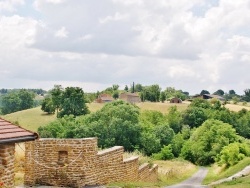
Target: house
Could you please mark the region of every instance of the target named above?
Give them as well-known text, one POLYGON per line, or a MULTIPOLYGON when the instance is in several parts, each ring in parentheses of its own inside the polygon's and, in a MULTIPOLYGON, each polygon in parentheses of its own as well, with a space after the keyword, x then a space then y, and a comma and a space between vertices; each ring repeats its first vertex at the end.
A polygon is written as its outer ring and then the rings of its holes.
POLYGON ((22 128, 7 121, 1 118, 0 119, 0 183, 5 187, 11 188, 14 187, 14 179, 15 173, 14 175, 15 147, 15 143, 30 141, 32 141, 38 138, 38 134, 27 130, 22 128))
POLYGON ((97 103, 101 103, 112 102, 114 100, 112 96, 109 94, 100 94, 96 100, 97 103))
POLYGON ((170 98, 170 103, 182 103, 182 100, 179 98, 175 97, 171 99, 170 98))
POLYGON ((215 98, 221 101, 225 101, 225 98, 222 97, 218 95, 204 94, 202 95, 196 95, 192 97, 194 98, 198 98, 207 99, 207 100, 215 98))
POLYGON ((119 95, 119 99, 120 99, 127 102, 132 103, 137 103, 141 102, 141 100, 138 94, 136 93, 122 93, 119 95))

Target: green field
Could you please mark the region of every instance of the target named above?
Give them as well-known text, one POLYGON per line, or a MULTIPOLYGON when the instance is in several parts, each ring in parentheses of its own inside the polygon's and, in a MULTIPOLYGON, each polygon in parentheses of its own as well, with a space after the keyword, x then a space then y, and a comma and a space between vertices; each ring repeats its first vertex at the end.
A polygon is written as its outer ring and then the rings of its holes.
MULTIPOLYGON (((41 110, 41 107, 38 107, 9 114, 8 114, 1 117, 5 119, 21 126, 26 129, 33 131, 37 131, 38 127, 41 126, 45 125, 52 121, 56 119, 56 115, 55 114, 49 115, 41 110)), ((188 105, 187 103, 178 104, 162 103, 157 103, 145 102, 143 103, 138 103, 137 106, 142 110, 154 110, 159 111, 163 113, 167 113, 170 107, 174 106, 176 105, 178 109, 182 111, 186 109, 188 105)), ((103 103, 91 103, 89 104, 88 105, 90 112, 94 112, 101 109, 104 105, 103 103)))
MULTIPOLYGON (((30 109, 21 111, 10 114, 4 115, 1 117, 3 118, 14 123, 18 124, 24 128, 25 128, 32 131, 37 131, 38 127, 41 126, 45 125, 52 121, 56 119, 56 115, 52 114, 53 115, 47 115, 49 114, 45 113, 40 109, 42 107, 37 107, 30 109)), ((156 103, 150 102, 137 103, 136 105, 143 111, 144 110, 152 110, 159 111, 165 114, 168 113, 169 109, 173 106, 177 106, 177 110, 183 111, 187 108, 190 103, 184 101, 183 103, 179 104, 175 104, 167 102, 163 103, 159 102, 156 103)), ((103 103, 90 103, 88 105, 90 112, 94 112, 101 109, 104 105, 103 103)), ((228 104, 226 107, 233 111, 238 111, 242 109, 243 108, 247 108, 245 109, 250 110, 250 107, 248 107, 240 105, 236 105, 228 104)))

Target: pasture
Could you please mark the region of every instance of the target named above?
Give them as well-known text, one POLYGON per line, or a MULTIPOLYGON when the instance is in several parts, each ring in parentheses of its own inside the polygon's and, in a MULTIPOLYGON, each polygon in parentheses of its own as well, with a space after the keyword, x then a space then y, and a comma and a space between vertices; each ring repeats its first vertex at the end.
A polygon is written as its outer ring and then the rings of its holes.
MULTIPOLYGON (((13 123, 21 126, 26 129, 33 131, 37 131, 37 130, 39 126, 43 126, 55 120, 57 115, 53 114, 48 114, 42 111, 40 106, 35 108, 34 108, 16 112, 10 114, 4 115, 1 117, 13 123)), ((159 102, 152 103, 154 102, 145 102, 135 104, 143 111, 146 110, 153 110, 161 112, 164 114, 167 114, 170 108, 174 106, 176 106, 178 110, 183 111, 187 108, 190 103, 185 101, 183 103, 179 104, 175 104, 167 102, 163 103, 159 102)), ((226 107, 230 110, 234 111, 238 111, 244 108, 248 110, 250 110, 249 106, 238 105, 234 104, 227 104, 226 107)), ((96 111, 101 109, 104 105, 103 103, 89 103, 91 104, 87 104, 91 112, 96 112, 96 111)))

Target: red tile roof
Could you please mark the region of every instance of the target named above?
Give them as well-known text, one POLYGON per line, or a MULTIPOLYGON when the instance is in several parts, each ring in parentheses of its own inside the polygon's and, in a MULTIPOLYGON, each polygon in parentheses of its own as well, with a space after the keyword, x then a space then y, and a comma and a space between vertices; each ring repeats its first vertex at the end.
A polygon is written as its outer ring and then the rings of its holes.
POLYGON ((0 144, 3 143, 13 143, 18 142, 29 141, 34 140, 38 138, 38 134, 27 130, 11 123, 11 122, 5 120, 1 118, 0 119, 0 144))

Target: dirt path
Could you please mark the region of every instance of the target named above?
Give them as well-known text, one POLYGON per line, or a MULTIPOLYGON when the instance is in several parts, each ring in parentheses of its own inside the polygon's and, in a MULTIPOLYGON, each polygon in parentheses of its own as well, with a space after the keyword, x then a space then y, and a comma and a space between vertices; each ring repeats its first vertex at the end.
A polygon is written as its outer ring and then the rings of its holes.
POLYGON ((207 187, 209 186, 201 185, 201 184, 203 180, 206 176, 208 171, 206 168, 202 167, 200 167, 200 169, 190 178, 176 185, 168 186, 164 188, 202 188, 207 187))

